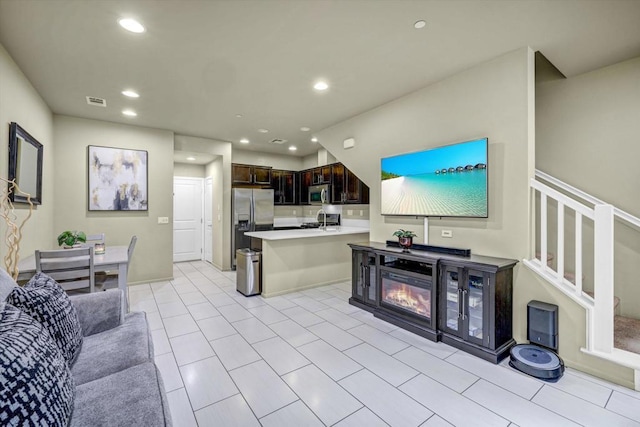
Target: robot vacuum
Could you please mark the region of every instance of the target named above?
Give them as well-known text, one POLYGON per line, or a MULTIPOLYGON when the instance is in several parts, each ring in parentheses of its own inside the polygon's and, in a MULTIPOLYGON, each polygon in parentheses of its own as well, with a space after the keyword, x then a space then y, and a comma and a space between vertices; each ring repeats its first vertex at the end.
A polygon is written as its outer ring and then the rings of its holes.
POLYGON ((510 359, 509 364, 514 368, 529 375, 546 381, 555 382, 563 375, 565 369, 563 360, 553 351, 537 345, 529 344, 520 344, 512 347, 510 351, 510 359))
POLYGON ((527 321, 528 325, 527 338, 531 344, 519 344, 511 347, 509 365, 522 372, 542 380, 554 382, 561 378, 565 369, 563 360, 553 351, 558 349, 558 306, 538 301, 530 301, 527 307, 527 321))

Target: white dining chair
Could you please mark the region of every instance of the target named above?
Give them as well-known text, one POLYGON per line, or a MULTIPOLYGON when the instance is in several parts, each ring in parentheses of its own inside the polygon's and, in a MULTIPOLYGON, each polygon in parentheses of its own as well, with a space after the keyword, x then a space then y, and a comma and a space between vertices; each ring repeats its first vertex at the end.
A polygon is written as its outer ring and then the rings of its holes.
POLYGON ((58 282, 62 288, 66 291, 86 289, 93 293, 95 289, 95 276, 93 247, 74 249, 35 251, 36 272, 44 272, 58 282))

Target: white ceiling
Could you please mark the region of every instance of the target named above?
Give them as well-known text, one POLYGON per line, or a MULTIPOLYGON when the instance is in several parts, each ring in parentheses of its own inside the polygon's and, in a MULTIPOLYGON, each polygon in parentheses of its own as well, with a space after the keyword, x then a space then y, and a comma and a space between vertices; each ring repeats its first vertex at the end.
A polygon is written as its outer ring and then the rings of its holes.
POLYGON ((297 155, 304 156, 319 148, 309 140, 314 131, 318 131, 494 57, 527 45, 544 54, 565 76, 572 76, 640 55, 640 0, 333 0, 254 0, 230 1, 200 0, 125 1, 115 0, 0 0, 0 40, 54 113, 171 130, 176 133, 233 142, 247 137, 251 142, 241 148, 286 154, 291 143, 298 147, 297 155), (144 34, 127 33, 116 22, 123 16, 138 18, 148 29, 144 34), (316 93, 311 86, 320 77, 332 85, 325 93, 316 93), (107 108, 88 106, 85 96, 106 98, 107 108), (126 99, 120 92, 131 87, 142 95, 138 100, 126 99), (125 118, 120 112, 127 107, 137 110, 137 118, 125 118), (414 22, 423 19, 428 23, 423 30, 413 29, 414 22), (288 139, 288 144, 276 145, 267 142, 273 138, 288 139), (301 132, 301 126, 311 127, 311 132, 301 132), (269 134, 258 133, 259 128, 269 129, 269 134))

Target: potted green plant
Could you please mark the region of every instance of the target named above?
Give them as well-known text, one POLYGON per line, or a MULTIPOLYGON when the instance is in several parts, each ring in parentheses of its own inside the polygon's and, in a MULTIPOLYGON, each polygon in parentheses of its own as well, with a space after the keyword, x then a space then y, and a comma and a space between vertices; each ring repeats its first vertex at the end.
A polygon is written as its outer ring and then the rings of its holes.
POLYGON ((403 251, 408 251, 408 249, 412 244, 412 239, 417 235, 413 231, 401 229, 399 229, 392 234, 397 237, 398 237, 398 241, 399 245, 403 248, 403 251))
POLYGON ((81 231, 63 231, 57 238, 59 246, 64 246, 65 248, 69 248, 78 247, 80 242, 82 243, 86 242, 86 234, 81 231))

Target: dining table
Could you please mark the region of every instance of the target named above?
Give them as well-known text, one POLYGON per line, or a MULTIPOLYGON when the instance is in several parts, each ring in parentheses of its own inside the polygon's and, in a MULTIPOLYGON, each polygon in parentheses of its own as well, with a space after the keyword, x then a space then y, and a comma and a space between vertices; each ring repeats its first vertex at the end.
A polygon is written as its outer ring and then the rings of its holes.
MULTIPOLYGON (((96 272, 118 270, 118 288, 122 290, 125 298, 125 310, 128 310, 127 274, 129 261, 128 256, 128 246, 106 246, 104 254, 94 254, 94 268, 96 272)), ((28 280, 36 273, 35 253, 20 260, 18 264, 18 280, 28 280)))

